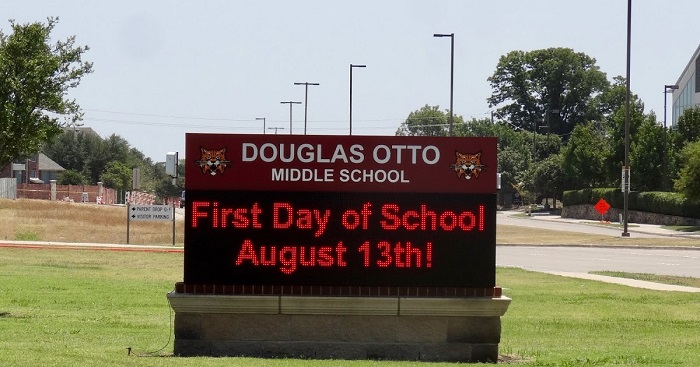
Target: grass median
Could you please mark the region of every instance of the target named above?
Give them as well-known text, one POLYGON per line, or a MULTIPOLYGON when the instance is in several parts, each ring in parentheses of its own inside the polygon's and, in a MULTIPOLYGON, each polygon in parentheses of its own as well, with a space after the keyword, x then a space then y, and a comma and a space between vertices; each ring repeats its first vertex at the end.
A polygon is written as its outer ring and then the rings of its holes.
MULTIPOLYGON (((182 277, 182 253, 123 252, 88 250, 0 248, 0 360, 3 366, 227 366, 454 366, 458 364, 436 363, 361 361, 319 361, 284 359, 220 358, 190 358, 172 357, 171 313, 165 296, 182 277)), ((695 294, 644 290, 617 285, 561 277, 507 268, 497 271, 497 282, 513 301, 502 321, 503 327, 500 348, 505 360, 525 366, 600 366, 615 365, 656 366, 697 366, 697 352, 700 342, 700 305, 695 294)))

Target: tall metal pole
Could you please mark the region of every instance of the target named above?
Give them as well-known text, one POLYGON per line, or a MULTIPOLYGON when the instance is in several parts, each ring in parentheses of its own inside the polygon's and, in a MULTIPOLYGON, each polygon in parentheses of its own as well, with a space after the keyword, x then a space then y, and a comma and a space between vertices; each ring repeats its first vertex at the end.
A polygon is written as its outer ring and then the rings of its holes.
POLYGON ((352 135, 352 111, 353 81, 353 77, 352 79, 353 72, 353 68, 357 67, 360 68, 364 68, 367 66, 365 65, 358 65, 350 64, 350 74, 349 95, 349 135, 352 135))
POLYGON ((303 102, 293 101, 284 101, 279 103, 284 104, 289 104, 289 122, 290 136, 292 133, 292 110, 293 104, 300 104, 303 102))
POLYGON ((677 85, 665 85, 664 88, 664 128, 668 127, 666 122, 667 120, 667 94, 672 91, 677 89, 680 87, 677 85))
MULTIPOLYGON (((668 93, 679 88, 679 85, 665 85, 664 88, 664 129, 663 134, 664 132, 663 162, 662 173, 663 177, 668 177, 668 168, 669 164, 668 153, 668 141, 667 118, 667 97, 668 93)), ((664 179, 662 189, 668 189, 668 180, 664 179)))
POLYGON ((625 115, 625 152, 623 172, 625 172, 622 185, 623 185, 623 237, 628 237, 631 235, 628 231, 628 212, 630 181, 629 153, 630 137, 630 78, 631 32, 631 12, 632 0, 628 0, 627 23, 627 43, 626 66, 626 92, 625 115))
POLYGON ((454 33, 449 34, 434 34, 434 37, 451 37, 451 68, 450 89, 450 104, 449 127, 449 136, 453 136, 453 96, 454 74, 454 33))
POLYGON ((266 118, 264 117, 257 117, 254 119, 258 120, 262 120, 263 122, 263 133, 266 134, 266 118))
POLYGON ((350 64, 350 135, 352 135, 352 64, 350 64))
POLYGON ((454 79, 454 33, 451 33, 451 68, 450 91, 450 101, 449 132, 449 136, 453 136, 453 101, 454 79))
POLYGON ((308 87, 309 85, 313 85, 318 86, 319 84, 320 83, 300 82, 295 82, 294 85, 304 85, 305 87, 305 99, 304 104, 305 108, 304 119, 304 135, 306 135, 307 131, 307 120, 308 100, 308 87))
POLYGON ((663 124, 665 130, 667 126, 667 102, 668 86, 665 86, 664 95, 664 113, 663 124))

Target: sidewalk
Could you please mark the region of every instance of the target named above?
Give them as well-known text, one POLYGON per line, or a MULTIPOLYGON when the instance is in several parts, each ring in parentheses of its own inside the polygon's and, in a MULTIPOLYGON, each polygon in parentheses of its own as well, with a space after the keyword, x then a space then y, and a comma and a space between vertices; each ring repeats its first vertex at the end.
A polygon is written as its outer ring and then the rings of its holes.
POLYGON ((614 277, 594 274, 584 273, 568 272, 546 271, 545 273, 567 277, 591 280, 617 284, 638 288, 665 291, 671 291, 695 293, 700 293, 700 288, 696 288, 692 287, 666 284, 652 282, 618 277, 614 277))
MULTIPOLYGON (((659 225, 636 223, 628 223, 628 232, 635 233, 644 233, 664 236, 696 239, 700 240, 700 232, 684 232, 663 228, 663 226, 659 225)), ((543 220, 556 222, 580 224, 608 228, 623 229, 621 225, 617 222, 604 222, 586 219, 570 218, 564 218, 558 215, 547 213, 539 213, 535 212, 527 218, 534 220, 543 220)), ((522 216, 527 213, 520 211, 500 211, 507 216, 516 215, 522 216)))

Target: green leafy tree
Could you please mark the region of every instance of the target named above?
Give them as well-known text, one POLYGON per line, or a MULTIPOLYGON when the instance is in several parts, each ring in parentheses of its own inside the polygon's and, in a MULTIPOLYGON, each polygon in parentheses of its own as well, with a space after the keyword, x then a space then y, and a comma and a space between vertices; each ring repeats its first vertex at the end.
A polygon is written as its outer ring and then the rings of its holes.
POLYGON ((667 147, 666 151, 669 176, 674 181, 678 179, 683 163, 682 153, 685 146, 689 143, 700 140, 700 107, 694 107, 685 110, 683 114, 679 117, 676 125, 666 131, 667 135, 665 142, 667 147))
POLYGON ((522 182, 527 178, 522 176, 524 172, 526 172, 529 164, 528 153, 523 151, 520 147, 521 146, 513 145, 498 150, 498 172, 501 173, 501 190, 502 195, 512 195, 518 191, 517 188, 522 186, 522 182))
POLYGON ((700 107, 696 106, 685 110, 679 118, 675 129, 677 133, 676 138, 676 145, 681 149, 686 143, 700 140, 700 107))
POLYGON ((104 146, 104 141, 98 134, 94 133, 85 132, 78 134, 77 143, 79 147, 79 154, 81 154, 80 165, 75 168, 80 170, 89 180, 93 184, 99 181, 99 176, 103 171, 107 162, 105 162, 103 158, 104 146))
POLYGON ((683 194, 688 198, 694 200, 700 200, 700 141, 696 141, 687 144, 683 149, 681 153, 681 160, 683 164, 679 177, 675 182, 674 186, 677 191, 683 194))
POLYGON ((157 164, 156 167, 158 174, 159 180, 156 184, 155 192, 158 196, 165 197, 177 197, 185 187, 185 183, 184 179, 185 175, 185 169, 186 161, 182 158, 178 163, 177 172, 178 170, 178 178, 175 185, 173 185, 173 181, 171 177, 165 174, 165 166, 161 163, 157 164))
MULTIPOLYGON (((612 114, 616 112, 620 109, 624 109, 626 104, 626 98, 627 90, 625 77, 621 76, 617 76, 613 78, 613 82, 599 94, 595 95, 592 99, 589 109, 593 121, 603 122, 607 122, 612 114)), ((631 93, 631 107, 642 113, 644 108, 637 95, 631 93)))
MULTIPOLYGON (((624 165, 625 159, 625 109, 624 105, 617 109, 610 117, 605 125, 612 127, 605 130, 609 140, 604 144, 611 149, 605 164, 606 170, 604 182, 608 185, 617 186, 621 186, 621 170, 624 165)), ((630 143, 629 148, 630 166, 632 166, 632 150, 637 144, 637 140, 639 136, 638 130, 647 119, 656 120, 654 115, 646 116, 643 112, 644 106, 642 102, 632 96, 630 112, 630 122, 629 131, 630 143)), ((662 145, 664 140, 659 140, 657 144, 662 145)), ((637 171, 634 167, 630 169, 637 171)))
POLYGON ((132 169, 127 166, 123 163, 117 161, 113 161, 108 163, 104 171, 100 176, 101 181, 104 183, 105 187, 121 190, 130 190, 132 187, 132 169))
POLYGON ((12 33, 8 35, 0 31, 0 132, 0 168, 14 160, 37 152, 41 144, 60 134, 62 126, 71 125, 81 120, 82 114, 76 101, 66 98, 67 91, 78 86, 83 76, 92 72, 92 63, 82 61, 83 54, 88 51, 88 47, 75 46, 75 36, 51 45, 50 34, 58 22, 58 18, 49 18, 47 23, 34 23, 20 24, 10 21, 12 33))
POLYGON ((562 150, 562 156, 561 167, 563 172, 566 176, 567 189, 571 189, 590 188, 603 186, 605 182, 606 170, 605 162, 609 159, 610 151, 610 146, 607 138, 598 132, 593 123, 589 123, 576 126, 567 144, 562 150))
POLYGON ((75 170, 71 169, 67 169, 59 174, 57 180, 57 184, 62 185, 83 185, 87 183, 87 179, 79 172, 75 170))
POLYGON ((165 178, 164 170, 156 166, 149 157, 145 157, 143 153, 135 148, 130 147, 128 142, 120 136, 114 134, 105 139, 88 129, 81 129, 77 131, 65 128, 63 133, 42 147, 43 152, 65 168, 78 171, 87 178, 88 183, 93 184, 99 181, 109 162, 117 161, 131 168, 139 167, 141 172, 141 191, 156 192, 158 182, 165 178))
MULTIPOLYGON (((85 144, 89 140, 94 140, 100 143, 102 139, 95 133, 91 131, 88 132, 81 130, 65 128, 62 133, 43 145, 40 150, 61 166, 67 169, 73 170, 85 173, 83 169, 87 158, 89 157, 89 150, 90 144, 85 144)), ((89 177, 89 175, 84 176, 89 177)))
POLYGON ((560 154, 553 154, 535 165, 533 176, 534 185, 537 192, 543 195, 547 198, 554 198, 554 206, 556 209, 556 200, 561 194, 564 188, 566 179, 561 169, 563 161, 563 156, 560 154))
POLYGON ((499 106, 495 113, 498 117, 507 119, 515 126, 535 132, 538 123, 547 121, 550 132, 566 138, 576 125, 592 120, 597 116, 590 108, 591 100, 609 86, 606 76, 595 63, 595 59, 567 48, 549 48, 529 52, 513 51, 500 58, 494 74, 488 78, 494 93, 487 100, 491 106, 499 106))
POLYGON ((633 189, 639 191, 663 191, 669 189, 672 185, 665 160, 665 132, 663 126, 657 124, 653 115, 649 115, 643 120, 642 124, 638 127, 634 143, 630 150, 630 164, 632 175, 631 184, 633 189))
MULTIPOLYGON (((439 110, 439 106, 429 106, 427 104, 419 110, 411 112, 405 121, 401 125, 396 132, 396 136, 448 136, 449 132, 449 110, 443 112, 439 110)), ((453 115, 453 127, 464 124, 463 118, 460 116, 453 115)))

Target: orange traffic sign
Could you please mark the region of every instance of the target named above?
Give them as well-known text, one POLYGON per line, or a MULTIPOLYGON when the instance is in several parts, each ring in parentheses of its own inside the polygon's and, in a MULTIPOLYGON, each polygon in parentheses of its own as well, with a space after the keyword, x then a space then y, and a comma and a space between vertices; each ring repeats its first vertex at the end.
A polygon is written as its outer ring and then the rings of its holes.
POLYGON ((609 210, 611 206, 602 198, 601 198, 594 206, 597 211, 602 215, 603 215, 609 210))

